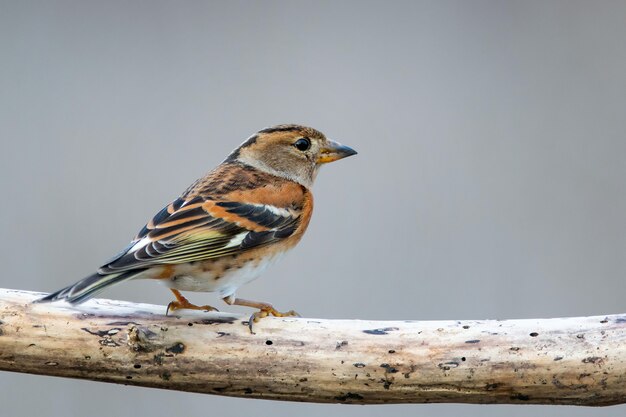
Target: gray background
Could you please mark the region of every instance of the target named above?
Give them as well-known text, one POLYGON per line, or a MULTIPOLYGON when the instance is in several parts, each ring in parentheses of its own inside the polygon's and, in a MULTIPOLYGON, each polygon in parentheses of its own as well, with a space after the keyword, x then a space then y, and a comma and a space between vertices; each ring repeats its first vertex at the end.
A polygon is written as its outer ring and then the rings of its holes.
MULTIPOLYGON (((360 155, 323 168, 316 185, 316 209, 310 229, 300 246, 277 267, 240 291, 240 296, 270 301, 280 308, 295 308, 308 317, 383 319, 443 319, 522 318, 625 312, 626 238, 626 1, 412 2, 55 2, 1 1, 0 6, 0 189, 4 199, 0 209, 2 287, 51 291, 83 277, 124 246, 148 218, 257 129, 280 122, 306 123, 357 149, 360 155)), ((481 415, 622 416, 626 408, 578 409, 567 407, 432 405, 374 406, 310 405, 235 399, 7 373, 0 374, 1 415, 108 416, 114 410, 151 415, 326 415, 330 416, 481 415)), ((105 297, 166 304, 171 294, 156 283, 143 281, 111 289, 105 297)), ((193 302, 222 304, 211 294, 190 294, 193 302)))

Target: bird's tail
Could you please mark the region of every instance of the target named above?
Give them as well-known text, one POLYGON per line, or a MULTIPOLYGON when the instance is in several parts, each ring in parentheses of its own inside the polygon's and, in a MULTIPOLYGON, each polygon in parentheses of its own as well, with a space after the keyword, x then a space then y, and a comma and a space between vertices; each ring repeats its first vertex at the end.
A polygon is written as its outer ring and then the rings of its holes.
POLYGON ((51 302, 59 300, 64 300, 73 304, 79 304, 93 297, 108 287, 132 279, 146 269, 138 269, 119 273, 105 274, 95 273, 81 280, 74 284, 34 301, 36 303, 40 303, 51 302))

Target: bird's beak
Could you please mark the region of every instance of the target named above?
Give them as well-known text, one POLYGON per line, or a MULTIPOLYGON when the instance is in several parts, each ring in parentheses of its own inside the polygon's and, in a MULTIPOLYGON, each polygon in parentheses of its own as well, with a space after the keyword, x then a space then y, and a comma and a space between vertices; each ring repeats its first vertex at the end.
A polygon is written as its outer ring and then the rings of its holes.
POLYGON ((349 147, 333 141, 329 140, 325 144, 320 151, 320 154, 317 160, 317 164, 322 164, 331 162, 350 156, 357 154, 355 150, 349 147))

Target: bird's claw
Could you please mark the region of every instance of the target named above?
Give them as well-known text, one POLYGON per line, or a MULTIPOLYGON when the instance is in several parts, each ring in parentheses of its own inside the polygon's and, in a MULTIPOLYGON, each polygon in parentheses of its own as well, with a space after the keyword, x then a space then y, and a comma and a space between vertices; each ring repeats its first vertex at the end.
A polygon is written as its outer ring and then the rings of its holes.
POLYGON ((253 313, 250 317, 248 321, 248 325, 250 332, 254 334, 253 329, 253 324, 258 322, 261 319, 269 316, 280 317, 301 317, 301 315, 295 311, 291 310, 286 312, 281 312, 277 310, 272 306, 266 306, 268 307, 262 308, 258 311, 253 313))
POLYGON ((182 309, 199 310, 207 312, 211 311, 215 311, 219 312, 218 309, 209 305, 199 306, 189 303, 182 303, 178 301, 173 301, 168 304, 166 311, 166 316, 168 316, 171 311, 181 310, 182 309))

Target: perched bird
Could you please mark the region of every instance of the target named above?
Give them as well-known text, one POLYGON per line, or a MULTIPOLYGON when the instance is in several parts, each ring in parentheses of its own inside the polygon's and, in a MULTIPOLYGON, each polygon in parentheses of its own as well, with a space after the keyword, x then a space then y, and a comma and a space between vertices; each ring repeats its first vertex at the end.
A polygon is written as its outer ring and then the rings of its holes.
POLYGON ((271 315, 279 317, 297 315, 294 311, 279 312, 269 303, 246 300, 234 297, 238 287, 255 279, 268 267, 299 242, 308 226, 313 211, 313 199, 311 188, 321 165, 356 154, 354 150, 328 139, 320 132, 312 128, 289 124, 263 129, 249 138, 235 150, 215 169, 193 183, 183 194, 160 211, 142 228, 132 242, 119 254, 99 268, 97 272, 69 286, 36 301, 43 302, 65 300, 73 304, 81 303, 109 287, 132 279, 145 278, 160 280, 172 291, 176 299, 169 304, 166 312, 182 309, 217 310, 209 305, 198 306, 190 303, 179 291, 219 292, 226 304, 258 308, 249 321, 250 326, 261 318, 271 315))

